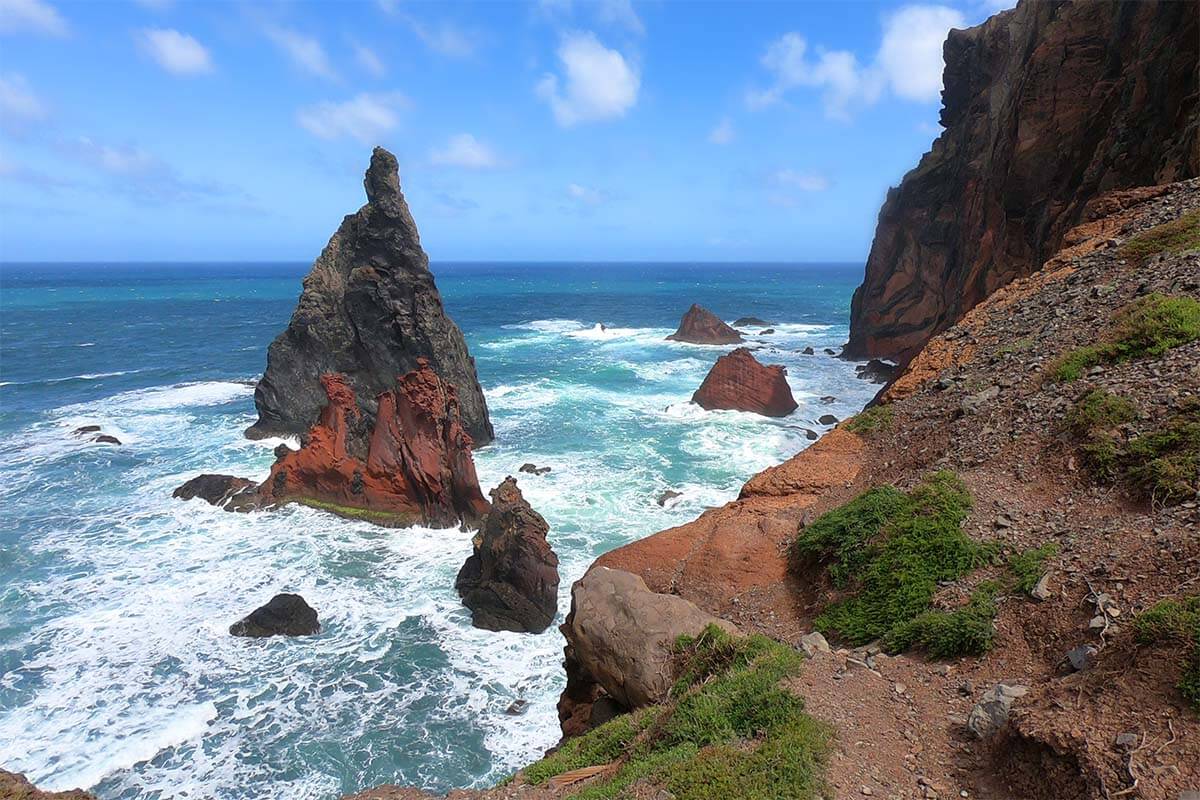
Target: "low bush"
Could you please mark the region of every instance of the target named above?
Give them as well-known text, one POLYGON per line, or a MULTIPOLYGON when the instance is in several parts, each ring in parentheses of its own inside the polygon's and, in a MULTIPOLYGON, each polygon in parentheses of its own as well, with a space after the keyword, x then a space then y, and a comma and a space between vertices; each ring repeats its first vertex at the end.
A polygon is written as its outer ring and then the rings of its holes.
POLYGON ((1150 644, 1168 642, 1180 645, 1183 652, 1183 671, 1178 687, 1185 699, 1196 711, 1200 713, 1200 594, 1181 599, 1161 601, 1135 618, 1134 626, 1138 640, 1144 644, 1150 644))
POLYGON ((1158 293, 1152 293, 1136 300, 1116 315, 1112 329, 1104 342, 1067 352, 1051 363, 1049 375, 1060 382, 1073 381, 1083 376, 1087 370, 1096 365, 1127 361, 1140 358, 1160 356, 1172 348, 1200 339, 1200 301, 1187 296, 1169 296, 1158 293))

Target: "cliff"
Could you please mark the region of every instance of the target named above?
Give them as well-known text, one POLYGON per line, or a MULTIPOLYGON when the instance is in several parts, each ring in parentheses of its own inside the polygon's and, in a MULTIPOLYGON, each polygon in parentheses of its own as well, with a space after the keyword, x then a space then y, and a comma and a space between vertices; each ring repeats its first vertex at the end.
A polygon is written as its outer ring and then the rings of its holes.
POLYGON ((375 147, 364 181, 368 202, 354 214, 346 217, 310 270, 290 324, 269 347, 266 370, 253 396, 260 418, 246 433, 250 438, 304 433, 316 422, 326 401, 320 378, 326 373, 341 373, 357 398, 359 409, 368 420, 376 413, 375 398, 392 387, 396 376, 416 369, 418 358, 426 358, 436 373, 456 389, 464 425, 477 447, 489 443, 494 435, 474 365, 461 331, 446 314, 415 225, 400 188, 397 161, 389 151, 375 147))
POLYGON ((971 29, 951 32, 945 44, 942 132, 922 160, 887 197, 881 211, 863 282, 852 298, 850 338, 843 354, 851 358, 884 357, 907 361, 935 334, 946 329, 996 289, 1032 272, 1061 246, 1065 232, 1081 221, 1087 201, 1109 190, 1181 180, 1200 175, 1200 143, 1197 131, 1199 16, 1194 3, 1162 1, 1023 2, 971 29))

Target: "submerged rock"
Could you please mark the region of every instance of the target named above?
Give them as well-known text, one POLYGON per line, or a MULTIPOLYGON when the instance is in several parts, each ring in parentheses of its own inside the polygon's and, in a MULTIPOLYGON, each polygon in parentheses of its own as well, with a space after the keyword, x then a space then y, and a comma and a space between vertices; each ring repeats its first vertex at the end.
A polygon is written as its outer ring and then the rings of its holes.
POLYGON ((708 310, 694 303, 684 315, 676 332, 665 338, 669 340, 697 344, 730 344, 743 342, 742 335, 708 310))
POLYGON ((76 428, 72 433, 76 436, 80 436, 92 433, 99 433, 101 430, 101 426, 92 424, 93 425, 86 425, 76 428))
POLYGON ((552 471, 550 467, 537 467, 535 464, 526 462, 519 467, 518 471, 522 473, 534 475, 541 475, 546 474, 552 471))
POLYGON ((101 434, 90 439, 93 442, 107 444, 121 445, 122 443, 117 437, 107 434, 101 434))
POLYGON ((472 615, 473 624, 481 629, 541 633, 551 624, 557 612, 558 559, 547 541, 548 523, 526 502, 513 477, 508 477, 491 493, 492 507, 483 520, 474 542, 474 552, 463 565, 456 580, 456 588, 472 615))
POLYGON ((667 489, 660 493, 657 499, 657 504, 661 507, 665 507, 668 502, 682 496, 681 492, 671 489, 667 489))
POLYGON ((318 633, 320 629, 317 612, 298 594, 282 593, 276 595, 266 604, 256 609, 243 619, 230 626, 229 633, 234 636, 259 638, 277 635, 296 636, 312 635, 318 633))
POLYGON ((339 374, 325 374, 321 379, 328 401, 300 450, 283 452, 259 490, 266 501, 278 504, 296 501, 386 525, 424 524, 443 527, 460 523, 473 527, 489 508, 480 490, 471 453, 472 441, 462 425, 455 388, 440 379, 425 359, 417 359, 417 368, 399 378, 394 388, 377 395, 377 414, 369 421, 358 405, 347 378, 339 374))
POLYGON ((287 329, 270 345, 266 369, 254 392, 259 419, 246 433, 252 438, 303 433, 316 423, 326 399, 320 376, 333 372, 341 373, 357 400, 359 414, 369 425, 377 410, 376 397, 393 388, 396 376, 415 370, 423 357, 440 377, 457 390, 463 425, 477 446, 490 442, 494 436, 483 394, 461 331, 446 314, 415 225, 400 188, 397 161, 389 151, 375 147, 364 181, 368 202, 354 214, 346 217, 304 280, 304 290, 287 329))
POLYGON ((718 359, 697 391, 693 394, 692 401, 706 409, 723 409, 745 411, 775 417, 786 416, 798 407, 786 379, 786 369, 781 365, 761 365, 746 348, 738 348, 718 359))
POLYGON ((756 317, 750 316, 738 318, 733 324, 734 328, 747 327, 765 327, 771 324, 756 317))

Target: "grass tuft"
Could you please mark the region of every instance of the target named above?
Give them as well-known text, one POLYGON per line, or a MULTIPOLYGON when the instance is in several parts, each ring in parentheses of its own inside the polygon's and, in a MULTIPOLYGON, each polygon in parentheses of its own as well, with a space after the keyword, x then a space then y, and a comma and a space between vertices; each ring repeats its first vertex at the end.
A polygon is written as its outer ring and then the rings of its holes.
POLYGON ((1038 547, 1029 549, 1011 556, 1008 563, 1009 568, 1013 575, 1015 581, 1013 585, 1014 590, 1022 594, 1028 594, 1036 585, 1046 571, 1045 562, 1059 552, 1058 545, 1053 542, 1048 542, 1038 547))
POLYGON ((1200 713, 1200 594, 1178 600, 1163 600, 1136 617, 1134 621, 1134 626, 1139 642, 1146 644, 1173 642, 1183 646, 1184 667, 1181 679, 1177 686, 1186 700, 1196 711, 1200 713))
POLYGON ((1079 437, 1089 437, 1098 432, 1111 429, 1136 419, 1137 413, 1133 404, 1125 398, 1113 395, 1102 389, 1094 389, 1076 401, 1072 409, 1068 412, 1066 421, 1069 429, 1079 437))
POLYGON ((995 633, 993 622, 997 609, 994 601, 1000 587, 993 583, 983 583, 972 595, 967 605, 953 610, 932 610, 921 613, 912 619, 893 628, 884 638, 884 647, 896 653, 916 646, 936 658, 951 658, 964 655, 982 655, 990 649, 995 633))
POLYGON ((1052 363, 1049 374, 1057 381, 1068 382, 1082 377, 1088 369, 1099 364, 1123 362, 1140 358, 1160 356, 1172 348, 1200 339, 1200 301, 1186 296, 1169 296, 1153 292, 1135 301, 1118 313, 1111 331, 1105 342, 1065 353, 1052 363))
POLYGON ((1176 220, 1146 230, 1129 239, 1119 250, 1119 255, 1139 266, 1153 256, 1162 253, 1179 253, 1189 250, 1200 249, 1200 209, 1186 214, 1176 220))
POLYGON ((867 436, 886 431, 890 429, 893 419, 893 408, 889 405, 878 405, 864 410, 847 421, 843 426, 849 431, 861 436, 867 436))

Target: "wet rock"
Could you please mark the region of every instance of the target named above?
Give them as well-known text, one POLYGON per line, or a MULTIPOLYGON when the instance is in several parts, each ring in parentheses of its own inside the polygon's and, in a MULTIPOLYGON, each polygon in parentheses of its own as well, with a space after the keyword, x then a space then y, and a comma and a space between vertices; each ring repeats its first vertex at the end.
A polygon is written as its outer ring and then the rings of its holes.
POLYGON ((114 436, 107 434, 101 434, 91 439, 91 442, 117 445, 121 445, 122 443, 119 439, 114 436))
POLYGON ((803 431, 807 440, 811 441, 815 441, 819 438, 819 434, 811 429, 805 428, 804 427, 803 431))
POLYGON ((684 315, 676 332, 665 338, 669 340, 697 344, 730 344, 743 342, 742 335, 717 317, 712 312, 694 303, 684 315))
POLYGON ((523 463, 518 470, 519 472, 534 475, 542 475, 551 472, 551 467, 538 467, 531 463, 523 463))
POLYGON ((333 371, 342 374, 369 429, 376 412, 376 398, 393 387, 397 376, 413 371, 423 357, 438 376, 456 390, 463 426, 478 447, 494 438, 485 400, 461 331, 446 314, 415 225, 400 188, 397 161, 389 151, 375 147, 364 181, 368 203, 344 220, 305 278, 303 292, 287 329, 269 346, 266 370, 253 395, 260 418, 246 433, 252 438, 304 433, 317 422, 327 398, 320 377, 333 371))
POLYGON ((80 436, 92 433, 96 433, 101 431, 101 426, 97 425, 85 425, 77 428, 72 432, 73 435, 80 436))
POLYGON ((836 425, 839 421, 837 417, 831 414, 826 414, 820 416, 817 420, 819 424, 827 426, 836 425))
POLYGON ((968 717, 967 726, 979 739, 989 738, 1004 728, 1008 721, 1010 710, 1014 700, 1025 695, 1029 688, 1020 684, 999 683, 984 694, 979 703, 975 705, 968 717))
POLYGON ((693 394, 692 401, 706 409, 721 409, 745 411, 773 417, 785 416, 796 409, 797 405, 786 379, 786 369, 781 365, 761 365, 746 348, 738 348, 718 359, 697 391, 693 394))
POLYGON ((557 612, 557 595, 559 583, 558 559, 547 541, 549 527, 544 518, 531 508, 512 477, 507 477, 491 494, 491 509, 484 518, 474 542, 474 552, 462 567, 456 581, 456 588, 465 604, 472 612, 473 625, 487 630, 540 633, 549 626, 557 612))
POLYGON ((807 355, 814 355, 815 353, 814 349, 810 346, 805 346, 801 351, 802 354, 807 355))
POLYGON ((242 505, 250 501, 250 494, 257 498, 257 484, 251 480, 234 476, 218 474, 203 474, 187 481, 173 491, 172 497, 186 501, 195 498, 199 498, 217 507, 228 508, 232 505, 242 505), (239 498, 238 495, 247 495, 239 498))
POLYGON ((888 382, 896 373, 898 368, 895 364, 878 359, 872 359, 863 364, 859 364, 855 367, 857 378, 880 384, 888 382))
POLYGON ((682 496, 682 493, 674 490, 668 489, 658 495, 657 502, 660 507, 665 507, 668 502, 682 496))
POLYGON ((756 317, 751 316, 747 316, 736 319, 732 326, 739 328, 744 327, 765 327, 772 324, 756 317))
POLYGON ((763 330, 758 334, 761 336, 773 335, 776 331, 772 328, 768 328, 763 330))
POLYGON ((234 636, 259 638, 277 635, 296 636, 312 635, 318 633, 320 629, 317 612, 298 594, 282 593, 274 596, 267 604, 256 609, 243 619, 230 626, 229 633, 234 636))
POLYGON ((526 710, 529 702, 523 698, 519 698, 515 700, 506 708, 505 713, 509 715, 515 716, 523 714, 526 710))
POLYGON ((822 396, 819 401, 824 404, 833 404, 838 399, 834 396, 822 396))
POLYGON ((827 355, 828 355, 832 356, 837 355, 836 351, 830 348, 824 348, 823 352, 827 355))

